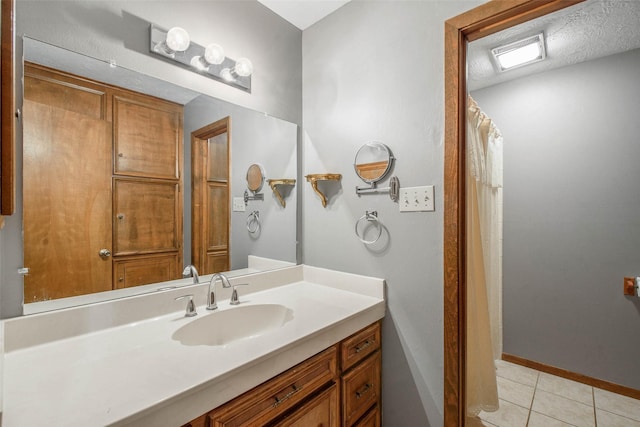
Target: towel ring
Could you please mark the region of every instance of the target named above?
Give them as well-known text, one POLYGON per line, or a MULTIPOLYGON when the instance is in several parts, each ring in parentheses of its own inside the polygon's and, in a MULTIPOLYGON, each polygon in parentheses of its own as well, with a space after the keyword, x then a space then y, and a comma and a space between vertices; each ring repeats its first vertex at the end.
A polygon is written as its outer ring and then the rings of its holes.
POLYGON ((252 234, 254 234, 259 231, 260 227, 259 211, 255 211, 251 212, 247 218, 246 224, 248 232, 252 234))
POLYGON ((378 241, 381 236, 382 232, 382 225, 378 219, 377 211, 366 211, 365 215, 359 218, 355 225, 355 233, 359 240, 363 243, 369 245, 374 243, 378 241), (378 230, 377 236, 372 240, 366 240, 364 237, 365 228, 363 228, 361 237, 359 233, 358 228, 359 224, 364 221, 369 222, 375 222, 377 226, 378 230))

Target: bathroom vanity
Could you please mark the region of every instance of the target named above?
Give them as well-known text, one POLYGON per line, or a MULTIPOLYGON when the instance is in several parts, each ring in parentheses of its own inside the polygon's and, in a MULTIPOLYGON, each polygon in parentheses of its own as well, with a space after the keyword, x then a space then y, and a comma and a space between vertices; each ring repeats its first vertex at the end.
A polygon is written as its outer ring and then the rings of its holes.
POLYGON ((110 425, 127 426, 215 426, 268 424, 283 425, 306 425, 312 420, 326 426, 380 425, 380 321, 385 313, 384 280, 299 265, 230 279, 232 285, 249 284, 238 288, 241 304, 229 306, 230 289, 217 288, 219 310, 209 311, 204 308, 208 284, 190 285, 178 280, 178 288, 3 321, 5 337, 3 426, 37 425, 60 426, 110 425), (198 316, 185 317, 185 301, 174 298, 193 293, 198 316))
POLYGON ((376 322, 355 334, 235 399, 188 423, 183 427, 199 427, 249 425, 306 426, 310 425, 333 426, 381 426, 380 396, 381 388, 380 323, 376 322))

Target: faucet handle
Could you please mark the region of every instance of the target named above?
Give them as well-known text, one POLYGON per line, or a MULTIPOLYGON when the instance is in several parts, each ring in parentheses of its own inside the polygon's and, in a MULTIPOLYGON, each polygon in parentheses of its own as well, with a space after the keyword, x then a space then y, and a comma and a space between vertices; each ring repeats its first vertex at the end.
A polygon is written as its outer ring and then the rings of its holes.
POLYGON ((247 286, 250 284, 246 283, 243 283, 239 284, 233 285, 233 289, 232 294, 230 301, 230 305, 239 305, 240 303, 238 295, 236 288, 238 286, 247 286))
POLYGON ((185 298, 189 298, 189 301, 188 301, 186 306, 185 317, 192 317, 197 315, 197 313, 195 305, 193 299, 194 294, 186 294, 188 295, 183 295, 175 298, 176 301, 181 300, 185 298))

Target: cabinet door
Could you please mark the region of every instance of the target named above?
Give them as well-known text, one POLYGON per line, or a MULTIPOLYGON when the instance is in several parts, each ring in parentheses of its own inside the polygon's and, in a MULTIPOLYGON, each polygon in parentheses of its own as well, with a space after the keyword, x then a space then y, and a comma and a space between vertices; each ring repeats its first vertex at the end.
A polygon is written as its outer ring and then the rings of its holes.
POLYGON ((139 176, 166 179, 180 179, 180 165, 182 161, 182 107, 176 104, 149 97, 122 92, 115 96, 113 100, 114 146, 114 173, 118 175, 139 176))
POLYGON ((180 277, 177 273, 179 272, 180 268, 177 254, 170 254, 168 255, 139 257, 120 259, 114 259, 114 277, 115 279, 114 288, 118 289, 137 286, 152 283, 156 283, 176 279, 180 277))
POLYGON ((115 178, 114 183, 114 255, 118 256, 123 255, 172 251, 179 251, 181 247, 182 234, 181 207, 179 192, 179 184, 175 182, 141 179, 115 178))
POLYGON ((340 425, 338 393, 337 385, 334 383, 332 386, 308 402, 292 413, 287 415, 285 419, 274 425, 278 427, 337 427, 340 425))

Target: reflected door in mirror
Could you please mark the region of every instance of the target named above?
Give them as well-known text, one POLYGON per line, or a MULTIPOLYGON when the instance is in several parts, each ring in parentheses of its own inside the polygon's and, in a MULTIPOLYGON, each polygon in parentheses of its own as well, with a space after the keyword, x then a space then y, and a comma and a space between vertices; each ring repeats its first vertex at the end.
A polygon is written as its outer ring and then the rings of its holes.
POLYGON ((24 303, 111 290, 111 257, 100 250, 111 248, 111 193, 110 186, 111 152, 110 127, 108 122, 73 112, 25 100, 23 108, 24 118, 24 261, 30 272, 25 278, 24 303), (91 156, 83 155, 88 147, 91 151, 91 156), (82 134, 73 130, 82 125, 82 134))
POLYGON ((182 204, 180 196, 182 159, 182 106, 32 64, 25 64, 24 166, 25 266, 30 270, 25 279, 25 303, 67 297, 179 278, 182 264, 182 204))
POLYGON ((192 132, 192 213, 193 217, 192 226, 192 253, 193 263, 201 274, 210 274, 229 270, 230 266, 229 242, 230 232, 230 192, 229 188, 230 132, 230 116, 192 132))

